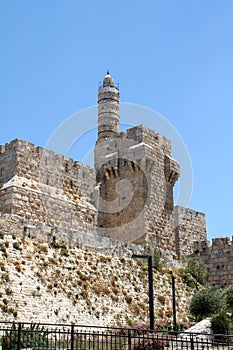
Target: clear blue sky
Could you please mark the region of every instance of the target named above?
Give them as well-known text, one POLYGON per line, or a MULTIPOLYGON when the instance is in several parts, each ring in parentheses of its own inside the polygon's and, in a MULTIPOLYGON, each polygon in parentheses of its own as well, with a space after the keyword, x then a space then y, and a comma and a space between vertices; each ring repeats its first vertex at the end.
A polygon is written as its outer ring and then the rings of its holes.
POLYGON ((74 113, 96 104, 96 99, 98 84, 109 69, 116 81, 120 83, 121 100, 142 105, 158 112, 170 121, 183 138, 190 154, 194 177, 194 186, 190 207, 206 213, 208 237, 233 236, 233 164, 232 160, 233 142, 233 0, 227 0, 147 0, 143 2, 127 0, 109 1, 49 0, 0 0, 0 106, 1 124, 0 145, 15 138, 22 138, 44 147, 50 136, 59 124, 74 113))

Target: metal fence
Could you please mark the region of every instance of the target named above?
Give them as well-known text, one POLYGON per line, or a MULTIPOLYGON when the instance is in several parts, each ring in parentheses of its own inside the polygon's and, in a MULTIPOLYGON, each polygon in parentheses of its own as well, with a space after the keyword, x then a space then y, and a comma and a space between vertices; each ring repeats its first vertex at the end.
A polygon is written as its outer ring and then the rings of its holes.
POLYGON ((215 335, 195 333, 160 331, 152 331, 144 329, 133 329, 105 327, 98 327, 71 325, 33 324, 26 323, 0 323, 0 342, 2 350, 19 350, 23 349, 32 350, 95 350, 144 350, 148 349, 159 350, 188 350, 200 349, 233 350, 233 335, 215 335))

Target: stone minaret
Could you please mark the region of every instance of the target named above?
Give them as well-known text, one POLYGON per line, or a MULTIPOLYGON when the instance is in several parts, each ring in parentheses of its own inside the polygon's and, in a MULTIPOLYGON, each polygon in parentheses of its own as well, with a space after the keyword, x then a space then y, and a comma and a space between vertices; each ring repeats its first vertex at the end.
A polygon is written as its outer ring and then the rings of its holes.
POLYGON ((103 82, 100 87, 98 93, 98 142, 112 138, 116 137, 119 131, 119 99, 120 95, 119 93, 119 89, 114 86, 114 81, 108 71, 107 74, 104 78, 103 82))

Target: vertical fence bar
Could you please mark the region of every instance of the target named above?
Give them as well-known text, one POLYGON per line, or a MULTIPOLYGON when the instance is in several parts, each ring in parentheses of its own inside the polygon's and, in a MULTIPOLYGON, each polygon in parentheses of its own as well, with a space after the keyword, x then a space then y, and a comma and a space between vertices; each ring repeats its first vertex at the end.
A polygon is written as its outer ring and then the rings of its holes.
POLYGON ((191 350, 194 350, 194 341, 193 334, 191 334, 190 337, 191 346, 191 350))
POLYGON ((22 326, 20 322, 18 325, 18 329, 17 344, 17 350, 20 350, 20 346, 21 332, 22 326))
POLYGON ((131 343, 132 341, 131 336, 131 332, 132 331, 128 330, 128 349, 131 350, 131 343))
POLYGON ((74 350, 74 326, 72 323, 71 328, 71 350, 74 350))

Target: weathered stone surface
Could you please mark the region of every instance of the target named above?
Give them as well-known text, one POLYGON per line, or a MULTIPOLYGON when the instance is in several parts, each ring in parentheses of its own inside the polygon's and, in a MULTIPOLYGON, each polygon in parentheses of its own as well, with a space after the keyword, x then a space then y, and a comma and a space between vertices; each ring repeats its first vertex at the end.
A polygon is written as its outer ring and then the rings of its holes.
MULTIPOLYGON (((9 231, 1 240, 0 261, 0 291, 1 295, 0 304, 0 316, 2 321, 14 321, 40 323, 68 323, 104 326, 111 325, 126 326, 126 321, 137 322, 148 322, 148 279, 147 266, 133 259, 116 255, 104 254, 75 247, 69 249, 65 244, 65 254, 60 247, 53 248, 47 243, 37 241, 27 237, 23 239, 9 231), (5 247, 5 252, 1 249, 5 247)), ((156 319, 165 319, 172 322, 172 298, 171 279, 169 270, 160 271, 154 270, 154 292, 155 314, 156 319)), ((181 277, 177 273, 176 280, 176 288, 178 301, 177 308, 177 322, 189 320, 187 313, 189 301, 194 291, 189 286, 185 285, 181 277)), ((9 217, 9 225, 14 223, 14 216, 9 217)))
POLYGON ((204 263, 207 269, 208 273, 208 283, 214 287, 222 287, 227 286, 233 284, 233 241, 228 238, 216 238, 212 240, 212 245, 202 242, 196 242, 195 247, 197 255, 204 263))

